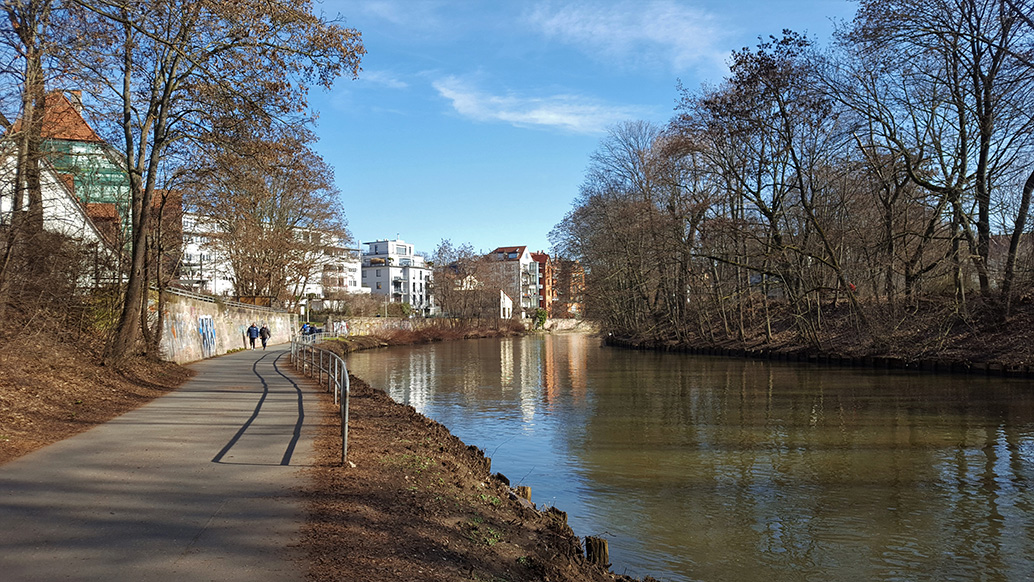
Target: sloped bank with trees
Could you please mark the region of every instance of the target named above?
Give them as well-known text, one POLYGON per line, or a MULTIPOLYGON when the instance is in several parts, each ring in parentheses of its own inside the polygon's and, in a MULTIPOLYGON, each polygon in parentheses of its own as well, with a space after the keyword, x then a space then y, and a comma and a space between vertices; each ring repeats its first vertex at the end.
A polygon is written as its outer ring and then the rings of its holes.
POLYGON ((862 0, 855 19, 840 30, 834 45, 822 51, 805 36, 789 31, 732 54, 730 75, 718 86, 695 91, 681 87, 677 114, 665 129, 637 121, 616 126, 595 153, 574 208, 550 235, 559 255, 580 261, 586 272, 585 312, 615 339, 636 346, 731 349, 910 362, 968 362, 1014 370, 1033 364, 1030 336, 1034 249, 1028 218, 1034 178, 1034 5, 1028 0, 926 0, 911 2, 862 0))

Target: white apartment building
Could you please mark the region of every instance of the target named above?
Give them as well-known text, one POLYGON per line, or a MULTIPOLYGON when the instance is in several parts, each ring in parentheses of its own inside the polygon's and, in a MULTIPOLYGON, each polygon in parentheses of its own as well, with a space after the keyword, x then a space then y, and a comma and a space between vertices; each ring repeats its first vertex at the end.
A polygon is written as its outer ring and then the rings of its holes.
POLYGON ((540 280, 540 271, 539 266, 526 246, 514 246, 512 247, 500 247, 489 253, 488 257, 494 261, 493 265, 500 277, 500 281, 504 286, 504 291, 513 299, 514 307, 523 318, 539 307, 544 282, 540 280))
MULTIPOLYGON (((210 218, 193 213, 185 213, 183 217, 183 253, 178 282, 199 292, 220 296, 228 296, 234 292, 233 270, 230 263, 214 240, 218 235, 218 226, 210 218)), ((345 293, 369 293, 369 289, 363 289, 360 277, 361 264, 357 249, 350 249, 329 238, 323 246, 322 254, 316 259, 315 273, 303 278, 302 274, 289 278, 289 283, 295 287, 295 292, 300 298, 323 299, 333 294, 345 293)), ((298 231, 297 236, 320 236, 319 233, 298 231)))
POLYGON ((336 245, 326 247, 324 252, 325 258, 322 267, 322 274, 319 282, 310 282, 306 288, 305 294, 325 297, 335 293, 370 293, 370 289, 362 286, 361 275, 361 263, 358 250, 336 245))
POLYGON ((385 239, 362 243, 367 247, 362 257, 362 285, 369 288, 372 294, 386 296, 388 301, 398 303, 407 303, 420 313, 429 314, 435 311, 431 289, 432 271, 422 256, 416 255, 413 246, 400 239, 390 240, 385 239))
POLYGON ((177 282, 197 292, 219 296, 226 296, 232 294, 234 288, 232 267, 229 262, 212 242, 212 237, 218 232, 218 228, 211 219, 201 215, 185 212, 182 219, 183 251, 177 282))

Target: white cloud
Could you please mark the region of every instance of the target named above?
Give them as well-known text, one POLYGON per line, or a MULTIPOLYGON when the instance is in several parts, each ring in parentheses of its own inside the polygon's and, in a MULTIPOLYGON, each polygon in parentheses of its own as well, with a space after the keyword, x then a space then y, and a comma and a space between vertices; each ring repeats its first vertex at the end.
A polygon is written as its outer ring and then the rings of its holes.
POLYGON ((659 63, 680 72, 696 66, 710 67, 722 62, 728 51, 721 48, 721 41, 725 36, 722 25, 715 15, 675 0, 653 0, 645 2, 640 0, 611 3, 585 2, 577 4, 564 3, 558 6, 551 2, 540 4, 526 15, 528 23, 547 37, 569 44, 590 55, 626 66, 637 66, 647 63, 659 63))
POLYGON ((573 95, 556 95, 545 97, 526 97, 514 95, 494 95, 476 88, 470 83, 454 76, 434 81, 433 85, 440 95, 451 101, 455 110, 463 116, 480 121, 499 121, 522 127, 531 126, 554 128, 574 133, 591 134, 604 133, 608 127, 618 122, 639 116, 643 112, 633 107, 608 105, 589 98, 573 95))
POLYGON ((359 76, 359 80, 372 84, 382 86, 391 89, 404 89, 408 88, 408 83, 396 77, 389 73, 382 71, 369 71, 363 70, 359 76))
POLYGON ((441 5, 439 2, 415 2, 411 0, 400 2, 396 0, 376 0, 374 1, 362 2, 350 7, 354 10, 385 20, 393 24, 408 28, 422 28, 430 26, 436 26, 440 24, 437 16, 437 12, 441 5))

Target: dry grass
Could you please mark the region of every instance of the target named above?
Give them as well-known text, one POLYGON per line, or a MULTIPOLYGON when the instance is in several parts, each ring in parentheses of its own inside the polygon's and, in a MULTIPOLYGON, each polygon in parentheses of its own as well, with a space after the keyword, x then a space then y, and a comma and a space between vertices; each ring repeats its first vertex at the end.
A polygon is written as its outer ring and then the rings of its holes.
POLYGON ((99 355, 93 345, 82 347, 42 335, 10 335, 4 339, 0 352, 0 464, 88 429, 140 406, 182 384, 190 375, 190 371, 175 364, 151 361, 139 358, 129 360, 120 371, 99 365, 99 355))

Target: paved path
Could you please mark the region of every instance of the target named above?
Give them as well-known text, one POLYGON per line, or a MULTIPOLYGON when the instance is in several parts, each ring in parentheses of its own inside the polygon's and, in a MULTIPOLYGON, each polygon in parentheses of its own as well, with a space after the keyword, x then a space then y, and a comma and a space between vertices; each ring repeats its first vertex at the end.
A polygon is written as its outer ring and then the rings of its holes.
POLYGON ((298 543, 305 514, 297 489, 303 483, 300 469, 310 461, 313 435, 309 422, 317 417, 315 388, 289 371, 288 352, 273 345, 268 351, 244 351, 191 365, 199 374, 177 391, 92 430, 0 466, 0 581, 58 580, 241 581, 248 582, 302 580, 307 570, 298 543))

